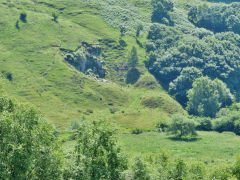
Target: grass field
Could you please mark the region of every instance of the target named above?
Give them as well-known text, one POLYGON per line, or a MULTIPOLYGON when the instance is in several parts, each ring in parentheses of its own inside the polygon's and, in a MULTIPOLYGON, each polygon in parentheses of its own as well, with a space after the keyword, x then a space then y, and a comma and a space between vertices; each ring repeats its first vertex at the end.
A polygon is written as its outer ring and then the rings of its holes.
POLYGON ((185 141, 177 140, 168 135, 164 133, 154 133, 154 132, 139 134, 141 135, 124 134, 119 137, 119 141, 123 148, 128 154, 130 158, 137 156, 141 156, 145 157, 150 154, 157 154, 162 152, 166 152, 170 154, 174 158, 179 158, 179 157, 188 161, 200 161, 210 166, 226 163, 226 164, 231 163, 235 160, 236 156, 240 154, 240 137, 232 133, 202 132, 198 132, 199 135, 196 140, 190 141, 185 141))

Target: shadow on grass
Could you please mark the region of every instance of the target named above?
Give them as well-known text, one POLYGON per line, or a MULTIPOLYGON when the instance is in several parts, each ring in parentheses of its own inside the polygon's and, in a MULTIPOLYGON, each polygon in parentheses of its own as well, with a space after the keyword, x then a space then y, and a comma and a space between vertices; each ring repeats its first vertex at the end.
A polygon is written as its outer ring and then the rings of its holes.
POLYGON ((169 137, 167 138, 173 141, 178 141, 191 142, 197 141, 201 139, 202 138, 194 137, 190 137, 192 138, 186 137, 169 137))

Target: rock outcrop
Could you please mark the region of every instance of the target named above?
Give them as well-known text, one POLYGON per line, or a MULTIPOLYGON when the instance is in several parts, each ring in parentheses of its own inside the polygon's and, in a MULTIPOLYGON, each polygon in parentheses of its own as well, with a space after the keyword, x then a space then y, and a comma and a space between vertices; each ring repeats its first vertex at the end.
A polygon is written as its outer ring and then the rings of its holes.
POLYGON ((74 52, 66 54, 64 58, 68 63, 72 65, 78 70, 86 74, 93 74, 100 78, 104 78, 106 73, 106 71, 103 66, 105 65, 104 61, 100 60, 101 50, 100 46, 96 45, 91 45, 87 43, 82 43, 82 45, 74 52))

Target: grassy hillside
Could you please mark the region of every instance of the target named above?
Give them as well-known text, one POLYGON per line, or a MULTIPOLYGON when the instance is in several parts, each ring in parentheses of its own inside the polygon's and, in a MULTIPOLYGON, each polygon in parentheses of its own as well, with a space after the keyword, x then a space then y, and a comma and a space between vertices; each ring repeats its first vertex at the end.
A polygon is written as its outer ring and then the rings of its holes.
MULTIPOLYGON (((126 62, 128 54, 133 45, 137 47, 140 60, 139 68, 143 76, 150 76, 144 66, 143 61, 145 58, 145 50, 137 45, 135 38, 131 36, 131 31, 123 38, 128 46, 122 47, 118 43, 120 35, 119 30, 107 24, 103 19, 107 20, 103 16, 104 6, 99 6, 95 3, 91 3, 86 1, 62 0, 53 1, 49 0, 36 1, 30 0, 20 0, 9 1, 5 0, 0 2, 0 13, 1 17, 0 26, 0 71, 2 75, 1 85, 4 93, 26 102, 29 102, 37 106, 43 113, 46 118, 52 121, 60 128, 66 128, 72 120, 80 119, 84 116, 87 119, 102 118, 112 120, 125 128, 142 128, 149 129, 153 128, 158 121, 169 119, 172 113, 183 111, 179 105, 159 86, 154 89, 131 87, 126 87, 125 82, 119 81, 125 76, 126 72, 118 72, 113 68, 119 63, 126 62), (73 51, 79 47, 82 42, 100 45, 104 54, 105 67, 107 70, 106 82, 88 77, 63 60, 66 52, 73 51), (150 108, 141 104, 141 98, 149 95, 162 97, 163 104, 157 108, 150 108), (27 13, 27 22, 25 23, 18 19, 22 12, 27 13), (52 20, 52 13, 59 14, 58 23, 52 20), (8 79, 6 74, 10 74, 13 79, 8 79), (19 29, 15 28, 18 20, 19 29), (117 113, 111 113, 111 108, 117 113)), ((140 17, 150 13, 144 2, 133 1, 130 2, 137 5, 136 10, 140 17)), ((144 42, 146 33, 142 33, 140 41, 144 42)), ((129 8, 134 7, 129 3, 129 8)))

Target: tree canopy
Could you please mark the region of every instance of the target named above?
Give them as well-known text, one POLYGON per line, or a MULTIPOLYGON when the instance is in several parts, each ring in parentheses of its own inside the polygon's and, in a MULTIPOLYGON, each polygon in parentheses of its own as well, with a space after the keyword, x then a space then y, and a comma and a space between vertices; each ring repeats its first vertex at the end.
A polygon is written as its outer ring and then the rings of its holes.
POLYGON ((195 122, 193 120, 189 119, 183 115, 177 114, 178 115, 173 115, 172 120, 169 126, 168 131, 177 137, 181 138, 184 137, 190 136, 191 137, 197 135, 195 128, 196 126, 195 122))
POLYGON ((58 145, 55 134, 55 130, 51 125, 41 118, 41 115, 37 111, 32 108, 25 105, 19 105, 11 100, 7 98, 2 97, 0 100, 0 153, 0 179, 60 179, 61 175, 62 161, 61 151, 58 145))
POLYGON ((107 128, 108 126, 104 125, 103 121, 93 121, 92 123, 84 122, 76 132, 76 141, 77 141, 74 152, 72 153, 72 157, 70 162, 69 169, 66 170, 65 174, 65 178, 68 179, 70 178, 84 180, 107 179, 120 179, 122 173, 127 167, 127 162, 116 142, 113 131, 107 128))
POLYGON ((177 100, 183 105, 185 105, 187 100, 186 92, 191 88, 191 83, 200 76, 207 76, 213 79, 218 78, 228 85, 231 91, 238 98, 240 91, 240 81, 239 79, 240 73, 239 69, 240 65, 239 56, 240 58, 240 36, 232 32, 225 32, 213 34, 210 31, 199 29, 197 33, 195 30, 192 34, 184 34, 174 28, 160 24, 153 24, 150 28, 148 36, 149 42, 145 45, 149 54, 149 58, 146 64, 149 70, 171 94, 175 95, 177 100))
POLYGON ((191 115, 192 114, 201 116, 205 116, 214 117, 221 107, 224 107, 228 105, 231 105, 233 101, 233 97, 226 85, 221 81, 217 79, 213 80, 212 80, 207 77, 203 77, 196 79, 193 84, 193 88, 192 89, 188 91, 188 95, 187 95, 189 100, 187 104, 187 109, 191 115))

